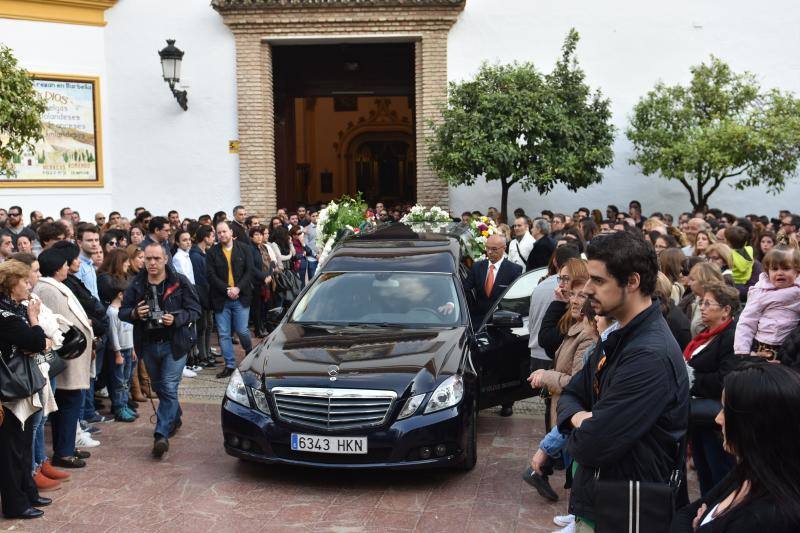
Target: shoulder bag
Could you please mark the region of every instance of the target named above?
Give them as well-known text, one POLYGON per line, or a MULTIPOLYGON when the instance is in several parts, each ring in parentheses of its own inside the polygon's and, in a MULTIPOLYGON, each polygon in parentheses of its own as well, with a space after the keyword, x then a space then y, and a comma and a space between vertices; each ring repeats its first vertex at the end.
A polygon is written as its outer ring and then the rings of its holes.
POLYGON ((16 348, 10 355, 0 354, 0 401, 10 401, 28 398, 42 389, 46 383, 45 378, 36 366, 33 358, 23 353, 20 349, 16 348))

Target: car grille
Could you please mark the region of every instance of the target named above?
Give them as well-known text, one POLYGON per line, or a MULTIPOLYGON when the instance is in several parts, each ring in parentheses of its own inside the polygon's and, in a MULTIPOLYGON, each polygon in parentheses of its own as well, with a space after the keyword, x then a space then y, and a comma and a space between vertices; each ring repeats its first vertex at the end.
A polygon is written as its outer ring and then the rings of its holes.
POLYGON ((330 431, 371 427, 384 423, 396 397, 396 392, 379 390, 291 387, 274 387, 272 391, 278 418, 283 421, 330 431))

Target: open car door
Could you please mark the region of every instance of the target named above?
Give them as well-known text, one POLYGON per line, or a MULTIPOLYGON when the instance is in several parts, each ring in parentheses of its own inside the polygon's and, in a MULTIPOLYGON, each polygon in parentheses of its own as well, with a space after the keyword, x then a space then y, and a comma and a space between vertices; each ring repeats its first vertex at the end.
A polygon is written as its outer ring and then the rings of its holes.
POLYGON ((529 375, 530 359, 528 318, 531 294, 536 286, 547 273, 546 269, 539 269, 523 274, 510 285, 475 332, 477 346, 473 353, 473 358, 480 382, 479 410, 531 397, 536 394, 527 381, 529 375))

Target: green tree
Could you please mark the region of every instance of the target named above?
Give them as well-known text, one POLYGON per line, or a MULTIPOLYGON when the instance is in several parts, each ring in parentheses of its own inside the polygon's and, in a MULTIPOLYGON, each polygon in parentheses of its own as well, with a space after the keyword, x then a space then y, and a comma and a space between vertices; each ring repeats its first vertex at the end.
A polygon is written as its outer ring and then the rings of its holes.
POLYGON ((0 44, 0 174, 12 177, 16 174, 13 164, 14 156, 33 149, 33 143, 42 138, 42 128, 41 116, 46 110, 45 100, 37 93, 26 71, 20 67, 8 47, 0 44))
POLYGON ((634 146, 634 156, 629 162, 639 166, 645 175, 658 174, 664 178, 680 182, 687 189, 693 209, 706 209, 710 198, 725 181, 738 190, 765 184, 769 192, 776 194, 784 189, 787 178, 796 171, 800 152, 800 102, 790 94, 775 89, 763 91, 751 73, 735 74, 727 64, 712 55, 710 62, 691 67, 692 79, 688 86, 669 86, 659 83, 635 106, 626 134, 634 146))
POLYGON ((602 181, 600 169, 612 164, 614 128, 610 123, 609 101, 603 98, 599 90, 592 93, 574 56, 579 36, 573 28, 567 36, 562 47, 562 54, 551 73, 543 76, 531 63, 502 65, 483 64, 474 80, 450 84, 448 106, 442 110, 442 123, 432 124, 433 134, 428 140, 430 151, 429 161, 441 178, 453 185, 472 185, 482 174, 487 181, 499 181, 501 186, 501 211, 507 214, 508 190, 517 183, 525 192, 535 188, 541 195, 548 192, 559 182, 574 190, 602 181))

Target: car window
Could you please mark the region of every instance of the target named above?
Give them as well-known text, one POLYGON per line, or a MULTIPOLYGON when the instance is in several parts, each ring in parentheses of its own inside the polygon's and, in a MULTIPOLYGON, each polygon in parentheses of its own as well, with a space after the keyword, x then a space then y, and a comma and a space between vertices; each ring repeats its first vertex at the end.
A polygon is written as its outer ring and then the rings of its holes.
POLYGON ((528 316, 530 305, 530 298, 533 291, 543 277, 547 276, 547 269, 543 268, 530 271, 521 276, 514 281, 503 296, 498 306, 498 310, 512 311, 520 314, 524 316, 528 316))
POLYGON ((460 323, 460 306, 452 276, 448 274, 412 272, 326 272, 318 276, 295 308, 290 319, 295 322, 335 324, 382 324, 386 323, 413 326, 448 326, 460 323))

